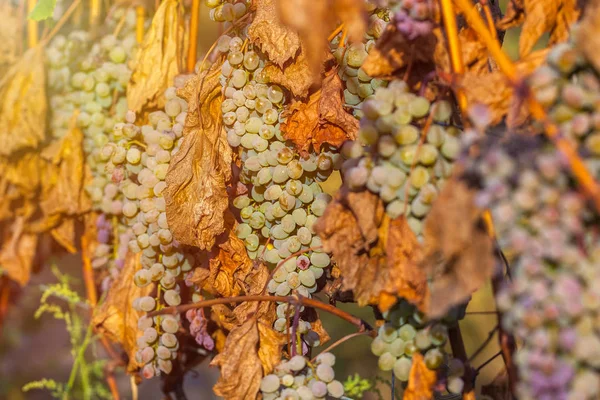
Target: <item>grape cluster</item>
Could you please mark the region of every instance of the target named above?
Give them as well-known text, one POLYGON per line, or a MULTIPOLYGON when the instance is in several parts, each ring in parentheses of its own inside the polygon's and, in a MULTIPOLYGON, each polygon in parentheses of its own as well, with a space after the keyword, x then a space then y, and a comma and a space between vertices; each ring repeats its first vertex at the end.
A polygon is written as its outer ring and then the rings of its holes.
POLYGON ((281 363, 276 367, 274 373, 267 375, 263 377, 260 385, 260 389, 264 400, 285 399, 307 400, 331 398, 342 398, 344 394, 344 385, 339 381, 334 379, 335 375, 333 368, 335 361, 335 356, 330 353, 321 353, 316 358, 315 362, 313 363, 301 355, 297 355, 288 360, 281 363))
POLYGON ((600 320, 599 308, 600 298, 599 241, 585 227, 595 216, 586 207, 585 198, 574 188, 561 155, 543 137, 516 137, 506 143, 498 143, 492 139, 480 144, 482 154, 472 168, 480 178, 483 188, 477 196, 478 205, 491 210, 499 243, 511 265, 512 279, 497 297, 498 306, 504 313, 502 324, 522 343, 515 358, 520 373, 519 399, 545 398, 552 399, 591 399, 600 396, 600 377, 598 373, 600 350, 600 336, 595 328, 600 320))
POLYGON ((418 352, 423 354, 426 366, 433 370, 439 369, 444 363, 446 356, 444 350, 444 346, 448 339, 448 334, 446 326, 440 322, 427 323, 423 315, 411 304, 402 299, 398 304, 385 314, 386 322, 380 328, 377 336, 371 344, 372 353, 379 357, 378 364, 380 370, 389 371, 393 370, 396 378, 403 382, 407 382, 412 364, 412 355, 418 352))
POLYGON ((386 205, 386 212, 392 219, 405 214, 409 225, 419 238, 422 231, 422 223, 439 191, 451 173, 453 161, 460 155, 461 145, 458 137, 460 130, 448 124, 453 112, 452 104, 442 99, 432 104, 426 99, 409 92, 404 81, 392 81, 388 87, 378 88, 373 95, 362 104, 364 116, 361 120, 358 141, 345 143, 342 149, 342 155, 347 159, 344 163, 342 169, 345 184, 352 190, 362 190, 366 187, 370 191, 379 195, 386 205), (422 132, 430 116, 431 123, 427 132, 422 132))
MULTIPOLYGON (((277 268, 268 285, 269 292, 283 297, 294 292, 308 297, 318 289, 318 280, 330 263, 330 256, 321 250, 321 240, 314 234, 313 225, 317 218, 323 214, 332 197, 323 192, 318 182, 325 181, 341 162, 341 156, 326 146, 320 153, 311 152, 303 158, 284 138, 280 128, 283 121, 281 113, 286 101, 286 95, 280 86, 268 83, 262 71, 266 59, 252 45, 244 47, 243 32, 236 36, 224 35, 218 39, 216 50, 227 57, 221 68, 221 80, 224 96, 222 107, 223 122, 229 144, 239 152, 241 162, 240 181, 246 188, 246 193, 233 198, 233 207, 238 210, 237 236, 244 241, 250 259, 260 258, 268 267, 277 268)), ((285 331, 287 324, 285 305, 281 304, 279 309, 275 329, 285 331)), ((299 328, 304 334, 311 325, 301 319, 299 328)), ((305 335, 305 340, 314 335, 305 335)))
MULTIPOLYGON (((113 208, 113 215, 117 216, 121 224, 131 232, 132 238, 128 243, 129 250, 134 253, 141 253, 141 269, 134 274, 134 283, 142 288, 154 282, 158 285, 156 296, 147 296, 136 299, 132 307, 139 311, 148 312, 160 309, 163 305, 176 306, 181 303, 181 289, 178 282, 182 274, 191 270, 195 263, 194 258, 185 252, 174 239, 167 222, 165 200, 162 193, 166 187, 165 179, 170 161, 179 148, 187 111, 187 102, 176 95, 177 88, 182 87, 190 76, 181 76, 176 78, 174 87, 169 88, 165 93, 166 102, 164 111, 151 112, 148 116, 148 124, 136 126, 136 114, 130 111, 126 113, 126 121, 115 125, 109 141, 99 151, 105 172, 112 179, 111 186, 120 197, 112 200, 119 205, 113 208)), ((143 364, 142 375, 147 378, 171 371, 178 344, 176 334, 179 329, 179 317, 158 316, 153 318, 141 318, 139 326, 144 333, 138 340, 137 360, 143 364)), ((199 325, 197 335, 203 330, 199 325)))

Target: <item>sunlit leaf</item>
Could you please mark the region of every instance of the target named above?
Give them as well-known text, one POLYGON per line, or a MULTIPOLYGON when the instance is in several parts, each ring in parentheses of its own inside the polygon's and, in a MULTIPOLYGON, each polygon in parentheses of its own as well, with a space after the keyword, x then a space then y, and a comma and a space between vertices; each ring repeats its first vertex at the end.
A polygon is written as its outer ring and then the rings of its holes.
POLYGON ((53 16, 54 10, 56 6, 56 0, 38 0, 38 1, 28 16, 28 18, 37 21, 45 20, 53 16))

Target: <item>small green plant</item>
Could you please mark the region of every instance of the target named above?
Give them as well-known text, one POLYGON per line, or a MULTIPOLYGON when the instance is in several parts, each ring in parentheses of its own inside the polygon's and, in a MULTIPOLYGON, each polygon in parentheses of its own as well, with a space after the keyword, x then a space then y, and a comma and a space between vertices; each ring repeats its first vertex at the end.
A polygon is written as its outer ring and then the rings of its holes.
POLYGON ((110 393, 105 386, 102 379, 106 361, 101 359, 89 362, 86 358, 86 352, 91 348, 96 339, 93 335, 92 325, 86 321, 82 314, 88 314, 90 308, 88 303, 83 299, 71 287, 72 278, 60 272, 54 264, 51 269, 59 282, 47 285, 41 285, 42 293, 39 307, 33 316, 37 319, 46 314, 50 314, 56 319, 64 321, 70 338, 72 356, 74 361, 68 382, 64 383, 45 378, 28 383, 21 388, 25 392, 36 389, 48 390, 53 398, 65 400, 72 398, 85 399, 111 399, 110 393))

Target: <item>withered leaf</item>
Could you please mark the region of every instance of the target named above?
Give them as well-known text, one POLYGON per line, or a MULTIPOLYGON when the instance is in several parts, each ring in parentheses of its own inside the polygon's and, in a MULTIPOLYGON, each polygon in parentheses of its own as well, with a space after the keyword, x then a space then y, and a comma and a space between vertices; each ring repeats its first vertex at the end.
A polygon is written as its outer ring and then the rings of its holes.
POLYGON ((493 400, 513 400, 509 384, 508 375, 504 368, 494 379, 493 381, 488 384, 482 386, 481 390, 481 394, 489 396, 493 400))
POLYGON ((258 353, 259 337, 259 330, 256 318, 252 318, 231 330, 227 337, 223 351, 216 356, 212 361, 210 365, 219 367, 221 371, 219 378, 213 389, 216 394, 230 400, 237 400, 252 399, 256 398, 259 390, 261 380, 263 376, 263 371, 258 353))
POLYGON ((253 264, 248 255, 243 241, 236 236, 234 228, 229 233, 226 241, 217 245, 210 253, 208 269, 200 268, 195 269, 192 276, 188 280, 196 285, 213 294, 225 297, 237 296, 245 292, 244 281, 253 264))
POLYGON ((328 206, 323 216, 316 222, 315 229, 322 240, 324 250, 333 253, 333 257, 341 271, 343 279, 342 290, 352 290, 359 305, 377 304, 382 311, 389 309, 397 300, 398 295, 405 298, 422 309, 426 307, 428 296, 426 277, 419 267, 422 255, 414 233, 409 229, 404 219, 400 218, 392 221, 385 215, 383 205, 378 196, 367 191, 361 192, 352 192, 342 189, 328 206))
POLYGON ((423 356, 419 353, 415 353, 412 358, 412 365, 409 376, 407 387, 404 392, 403 400, 429 400, 433 399, 433 387, 437 379, 437 375, 435 371, 428 368, 425 364, 423 356))
POLYGON ((140 266, 139 255, 128 254, 123 267, 119 274, 118 278, 114 280, 107 294, 105 301, 95 308, 92 322, 98 331, 106 336, 111 340, 121 345, 129 357, 128 371, 133 372, 139 368, 134 356, 137 347, 136 342, 138 330, 137 326, 138 320, 144 313, 136 311, 132 306, 133 300, 139 297, 149 295, 153 289, 153 284, 140 289, 133 281, 133 276, 140 266))
POLYGON ((427 270, 432 280, 430 288, 431 297, 428 315, 434 318, 441 317, 453 306, 463 302, 485 283, 492 273, 494 264, 492 240, 487 233, 481 219, 481 211, 474 204, 475 191, 468 188, 465 182, 455 178, 445 185, 427 217, 424 225, 425 253, 423 268, 427 270))
POLYGON ((45 137, 47 123, 46 119, 47 107, 44 49, 38 46, 27 51, 19 61, 12 66, 0 80, 0 143, 0 156, 6 156, 27 148, 36 148, 45 137))
POLYGON ((8 236, 4 238, 0 251, 0 266, 9 279, 13 280, 24 287, 29 281, 38 243, 38 234, 23 233, 23 219, 18 218, 14 223, 11 231, 7 232, 8 236))
POLYGON ((74 219, 70 217, 67 217, 62 219, 58 226, 54 228, 50 231, 51 236, 66 250, 70 253, 73 254, 77 253, 76 233, 75 226, 76 224, 74 219))
POLYGON ((184 138, 180 149, 173 158, 166 177, 166 188, 164 193, 168 223, 175 238, 181 243, 209 250, 215 242, 215 238, 225 231, 225 213, 228 207, 228 198, 226 187, 231 178, 231 170, 232 152, 221 124, 221 87, 219 82, 220 66, 215 66, 209 70, 204 71, 188 81, 179 94, 188 101, 189 109, 184 129, 184 138))
POLYGON ((419 76, 424 76, 435 69, 434 56, 439 35, 441 38, 441 33, 438 28, 434 29, 430 34, 423 36, 418 36, 413 39, 409 39, 402 34, 397 28, 395 23, 391 22, 386 27, 383 33, 369 53, 361 68, 369 75, 378 78, 383 78, 388 77, 396 73, 401 73, 411 66, 411 70, 419 76))
MULTIPOLYGON (((479 104, 485 105, 488 108, 491 119, 491 125, 497 124, 507 117, 507 123, 512 127, 520 125, 526 120, 529 115, 528 109, 524 103, 523 94, 514 88, 501 71, 496 71, 485 74, 479 74, 475 72, 469 72, 465 73, 459 83, 459 87, 464 91, 468 105, 479 104)), ((516 63, 516 67, 520 77, 525 78, 534 71, 537 67, 543 63, 548 53, 548 48, 531 53, 530 55, 516 63)))
POLYGON ((579 18, 580 11, 577 7, 577 0, 512 0, 509 4, 507 13, 503 19, 497 24, 500 29, 507 29, 519 25, 522 21, 523 25, 519 40, 519 53, 521 58, 530 54, 535 45, 545 32, 549 32, 550 36, 548 46, 568 40, 570 26, 579 18))
POLYGON ((2 24, 0 24, 0 76, 4 76, 7 70, 16 60, 21 38, 19 34, 22 23, 18 14, 17 9, 11 2, 3 1, 0 4, 0 15, 2 15, 2 24))
POLYGON ((600 2, 596 1, 591 1, 586 7, 583 18, 574 32, 574 38, 578 48, 582 51, 588 61, 594 66, 596 70, 600 70, 600 37, 599 33, 600 27, 600 2))
MULTIPOLYGON (((458 34, 464 67, 465 72, 470 72, 476 74, 486 74, 490 72, 490 60, 487 48, 475 31, 468 26, 461 28, 458 34)), ((438 71, 443 71, 447 73, 452 73, 450 58, 445 40, 438 40, 434 54, 435 64, 438 71)))
POLYGON ((345 140, 355 140, 359 125, 359 121, 343 109, 343 84, 335 69, 331 69, 323 80, 321 89, 310 96, 308 102, 296 102, 291 105, 288 118, 281 128, 285 138, 292 141, 301 154, 307 154, 311 146, 319 153, 322 143, 328 143, 339 148, 345 140))
POLYGON ((259 0, 254 2, 254 7, 256 7, 256 13, 253 21, 248 28, 248 37, 253 42, 268 56, 268 59, 278 66, 283 67, 286 62, 296 56, 300 47, 300 40, 297 32, 282 24, 278 17, 277 11, 276 0, 259 0))
POLYGON ((347 30, 350 41, 358 41, 362 40, 366 27, 365 1, 359 0, 324 0, 320 1, 304 0, 277 0, 280 18, 283 23, 298 32, 302 41, 303 50, 307 56, 308 66, 308 71, 314 75, 318 75, 322 64, 329 52, 328 44, 326 39, 335 28, 337 23, 342 22, 347 30))
POLYGON ((73 118, 71 129, 64 137, 53 146, 46 147, 42 152, 42 157, 46 159, 49 164, 47 170, 47 175, 42 182, 43 191, 40 206, 45 214, 49 216, 60 214, 72 216, 87 212, 91 207, 91 201, 84 191, 85 179, 85 155, 83 149, 83 133, 75 124, 75 118, 73 118))
POLYGON ((308 60, 305 51, 302 47, 299 55, 291 62, 282 67, 269 63, 264 67, 263 72, 268 81, 274 84, 278 84, 290 90, 293 95, 297 97, 304 98, 308 95, 310 87, 319 82, 320 74, 313 74, 309 67, 308 60))
POLYGON ((144 41, 137 53, 131 78, 127 88, 127 101, 129 109, 139 112, 145 109, 162 108, 165 102, 163 93, 172 84, 174 77, 180 73, 181 69, 180 62, 183 51, 184 21, 182 0, 166 0, 161 3, 154 15, 151 26, 145 36, 144 41))

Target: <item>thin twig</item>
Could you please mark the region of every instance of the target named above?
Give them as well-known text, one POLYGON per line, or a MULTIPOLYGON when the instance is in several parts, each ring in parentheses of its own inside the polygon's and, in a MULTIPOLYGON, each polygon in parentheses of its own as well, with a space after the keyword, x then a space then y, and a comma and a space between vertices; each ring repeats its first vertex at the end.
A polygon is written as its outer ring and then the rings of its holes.
POLYGON ((329 42, 333 40, 344 28, 344 23, 341 23, 329 36, 327 40, 329 42))
MULTIPOLYGON (((440 0, 442 14, 450 58, 452 69, 454 74, 459 76, 463 75, 465 71, 459 37, 454 6, 451 0, 440 0)), ((457 98, 461 111, 464 113, 467 107, 466 98, 463 90, 460 89, 456 91, 457 93, 457 98)))
POLYGON ((64 24, 68 21, 70 17, 77 8, 81 4, 81 0, 74 0, 73 2, 57 23, 52 30, 39 44, 40 47, 45 47, 53 37, 57 34, 64 24))
POLYGON ((314 299, 311 299, 300 295, 292 296, 248 295, 250 296, 241 296, 220 298, 205 300, 199 302, 177 306, 166 307, 160 310, 151 312, 146 315, 149 317, 166 314, 177 314, 185 312, 191 309, 211 307, 215 305, 224 304, 237 303, 249 301, 260 301, 279 302, 291 304, 298 306, 306 306, 322 310, 330 313, 358 327, 359 329, 369 331, 371 336, 376 336, 376 332, 368 323, 357 317, 333 306, 314 299))
MULTIPOLYGON (((360 331, 362 332, 355 332, 347 335, 339 339, 324 350, 320 353, 325 353, 330 352, 335 348, 350 339, 360 336, 369 335, 369 332, 365 331, 360 331)), ((311 360, 311 364, 312 363, 316 360, 317 356, 316 356, 311 360)))
POLYGON ((489 359, 482 364, 476 369, 476 370, 477 375, 480 371, 482 369, 490 363, 495 359, 502 354, 502 351, 499 351, 489 359))
POLYGON ((199 18, 200 0, 193 0, 190 12, 190 20, 189 43, 187 61, 187 72, 193 72, 196 64, 197 58, 197 44, 198 38, 199 18))
POLYGON ((492 340, 499 328, 499 327, 498 323, 494 328, 495 329, 491 330, 488 334, 488 336, 486 339, 479 347, 469 358, 469 363, 472 363, 475 358, 483 351, 492 340))

